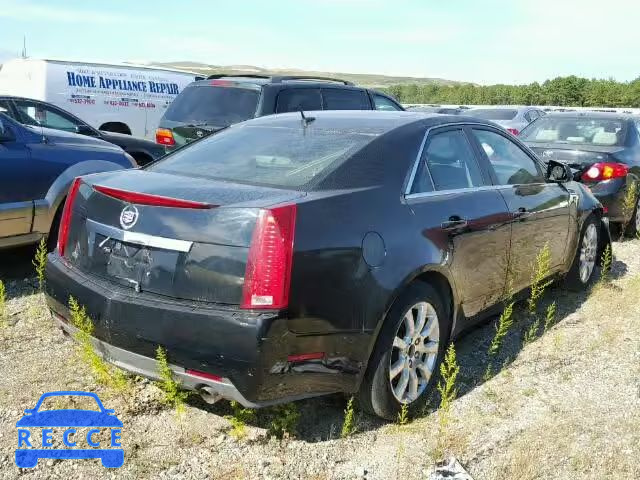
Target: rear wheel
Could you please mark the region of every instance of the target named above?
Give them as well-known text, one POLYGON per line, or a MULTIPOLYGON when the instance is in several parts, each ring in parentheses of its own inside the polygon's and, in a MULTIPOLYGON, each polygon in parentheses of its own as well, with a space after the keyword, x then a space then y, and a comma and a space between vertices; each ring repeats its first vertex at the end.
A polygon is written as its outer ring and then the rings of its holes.
POLYGON ((390 420, 395 419, 403 404, 407 404, 412 411, 416 411, 425 403, 436 378, 439 365, 443 357, 450 324, 442 300, 435 289, 429 284, 417 282, 408 287, 407 291, 398 299, 388 314, 379 336, 360 389, 360 403, 367 412, 390 420))
POLYGON ((571 268, 565 278, 565 284, 569 289, 576 290, 584 289, 591 281, 594 275, 596 265, 599 242, 599 234, 597 218, 592 215, 585 222, 582 229, 580 239, 571 268))

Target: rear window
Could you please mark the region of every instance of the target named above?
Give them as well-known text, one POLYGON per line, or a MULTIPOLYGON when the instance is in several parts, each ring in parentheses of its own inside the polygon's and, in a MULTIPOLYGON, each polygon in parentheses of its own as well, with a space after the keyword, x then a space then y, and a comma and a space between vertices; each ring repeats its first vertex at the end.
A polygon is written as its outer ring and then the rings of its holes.
POLYGON ((225 126, 243 121, 254 117, 257 107, 260 90, 232 87, 220 87, 205 85, 195 85, 185 89, 170 105, 163 117, 167 120, 197 125, 225 126))
POLYGON ((511 120, 515 118, 517 114, 517 110, 509 109, 475 109, 467 111, 468 115, 478 118, 489 120, 511 120))
POLYGON ((322 89, 323 103, 323 110, 369 110, 371 109, 368 97, 365 92, 360 90, 338 89, 322 89))
POLYGON ((313 190, 313 186, 339 167, 356 152, 376 138, 377 134, 346 132, 306 127, 279 127, 244 125, 237 125, 177 151, 149 167, 151 171, 240 183, 281 188, 313 190))
POLYGON ((625 131, 623 120, 576 117, 558 117, 546 116, 538 119, 522 131, 519 138, 528 142, 551 143, 569 143, 609 146, 618 146, 623 144, 625 131))

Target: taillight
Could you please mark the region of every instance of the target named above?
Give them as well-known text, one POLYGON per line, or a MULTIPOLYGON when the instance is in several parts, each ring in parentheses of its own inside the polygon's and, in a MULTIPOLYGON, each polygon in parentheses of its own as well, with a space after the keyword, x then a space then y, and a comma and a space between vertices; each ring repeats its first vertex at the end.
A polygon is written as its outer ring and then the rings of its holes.
POLYGON ((72 213, 72 207, 78 192, 80 186, 82 182, 80 178, 75 178, 68 192, 61 216, 59 227, 57 248, 60 256, 64 256, 67 241, 72 213))
POLYGON ((172 146, 176 143, 171 130, 163 128, 158 128, 156 131, 156 143, 168 146, 172 146))
POLYGON ((253 235, 248 255, 241 308, 248 309, 282 309, 288 306, 290 286, 295 224, 297 210, 296 204, 261 211, 253 235))
POLYGON ((506 130, 512 134, 516 136, 519 135, 519 130, 515 128, 507 128, 506 130))
POLYGON ((629 168, 627 165, 621 163, 609 162, 599 162, 592 165, 587 171, 582 174, 581 179, 586 182, 596 182, 616 178, 620 178, 624 177, 628 174, 629 168))
POLYGON ((183 208, 200 209, 206 209, 215 208, 216 205, 200 202, 179 199, 157 195, 134 192, 107 187, 94 184, 93 189, 105 195, 130 203, 141 205, 145 205, 161 207, 183 208))

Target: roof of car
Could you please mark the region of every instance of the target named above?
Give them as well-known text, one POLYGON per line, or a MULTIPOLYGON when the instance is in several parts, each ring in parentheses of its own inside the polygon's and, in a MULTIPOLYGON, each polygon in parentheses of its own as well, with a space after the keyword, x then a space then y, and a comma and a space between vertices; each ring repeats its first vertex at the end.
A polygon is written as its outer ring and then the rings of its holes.
POLYGON ((578 111, 556 112, 547 112, 548 117, 580 118, 608 119, 609 120, 631 120, 640 118, 640 117, 636 115, 614 112, 585 111, 578 111))
MULTIPOLYGON (((304 111, 305 117, 316 119, 309 125, 321 128, 331 128, 354 131, 365 131, 371 133, 381 134, 401 126, 421 121, 427 128, 443 124, 458 123, 475 123, 487 125, 494 125, 489 122, 470 117, 455 115, 446 115, 420 112, 402 111, 349 110, 326 110, 324 111, 304 111)), ((302 119, 300 111, 260 117, 244 122, 243 125, 286 126, 299 125, 302 119)))

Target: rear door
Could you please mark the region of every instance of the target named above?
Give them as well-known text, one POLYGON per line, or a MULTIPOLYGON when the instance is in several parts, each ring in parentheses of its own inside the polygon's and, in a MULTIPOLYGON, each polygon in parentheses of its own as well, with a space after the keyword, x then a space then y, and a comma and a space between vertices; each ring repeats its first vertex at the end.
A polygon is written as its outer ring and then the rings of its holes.
POLYGON ((509 252, 510 234, 510 215, 504 199, 496 188, 492 186, 488 172, 482 168, 462 126, 431 130, 427 135, 406 199, 421 226, 425 242, 434 243, 439 250, 447 252, 442 261, 451 271, 463 306, 465 316, 471 317, 497 302, 504 291, 509 252))
POLYGON ((548 244, 551 252, 551 270, 557 270, 565 261, 570 221, 570 200, 574 202, 575 196, 570 199, 570 193, 563 185, 555 183, 546 183, 541 165, 504 132, 488 127, 474 126, 471 131, 479 153, 485 157, 488 162, 493 182, 499 186, 511 213, 513 223, 512 230, 510 272, 512 276, 513 286, 516 291, 529 286, 534 263, 539 252, 548 244))
POLYGON ((278 94, 277 98, 276 113, 283 113, 303 110, 304 111, 322 110, 322 96, 319 88, 311 88, 299 87, 297 88, 289 88, 281 90, 278 94))

